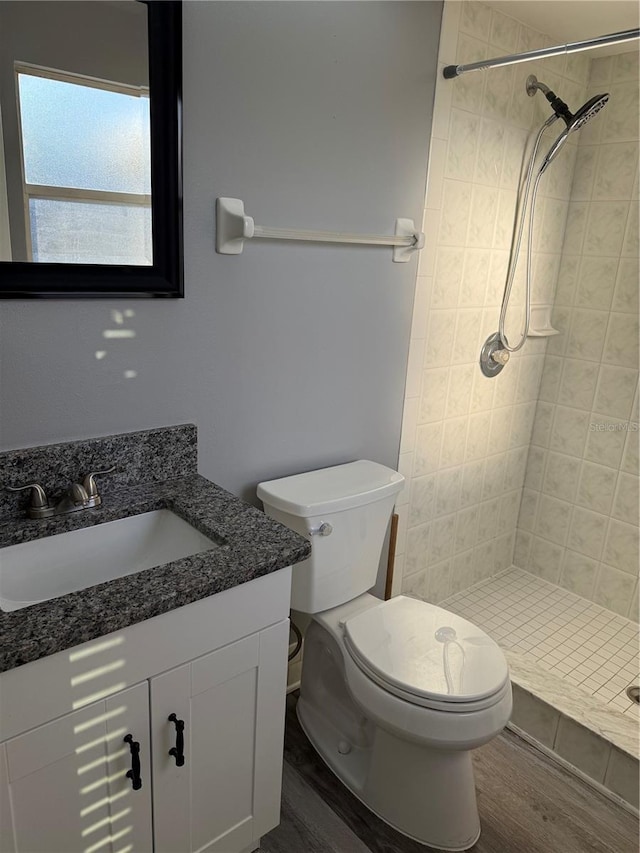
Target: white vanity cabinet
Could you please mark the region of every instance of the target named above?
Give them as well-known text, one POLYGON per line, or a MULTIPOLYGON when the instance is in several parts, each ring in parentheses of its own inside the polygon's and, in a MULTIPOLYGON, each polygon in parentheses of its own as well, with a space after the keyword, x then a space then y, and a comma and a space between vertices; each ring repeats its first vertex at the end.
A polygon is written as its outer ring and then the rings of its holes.
POLYGON ((215 853, 251 849, 252 840, 279 822, 282 749, 282 724, 286 688, 281 663, 287 658, 288 622, 282 622, 151 680, 152 750, 154 772, 153 787, 156 853, 204 851, 215 853), (184 765, 180 767, 169 751, 176 746, 176 727, 168 718, 173 714, 184 723, 184 765))
POLYGON ((0 678, 0 853, 246 853, 258 848, 260 837, 279 823, 287 662, 290 570, 286 569, 96 640, 3 673, 0 678), (138 753, 140 786, 133 787, 138 773, 134 753, 138 753))
POLYGON ((93 850, 114 853, 125 848, 141 852, 153 850, 152 831, 148 683, 143 683, 9 740, 0 746, 1 800, 3 807, 0 819, 0 853, 88 853, 93 850), (125 775, 131 766, 131 750, 123 738, 130 733, 139 749, 141 788, 132 790, 132 781, 125 775))

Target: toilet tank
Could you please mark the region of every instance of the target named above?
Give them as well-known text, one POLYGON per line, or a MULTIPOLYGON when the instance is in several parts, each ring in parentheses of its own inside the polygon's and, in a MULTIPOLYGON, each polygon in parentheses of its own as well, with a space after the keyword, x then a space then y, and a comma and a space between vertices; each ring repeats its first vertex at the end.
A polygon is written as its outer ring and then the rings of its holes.
POLYGON ((349 601, 369 590, 375 583, 384 539, 395 501, 404 483, 404 477, 392 469, 371 461, 359 461, 265 482, 258 484, 257 495, 263 502, 266 514, 313 541, 311 557, 293 567, 291 608, 307 613, 316 613, 349 601))

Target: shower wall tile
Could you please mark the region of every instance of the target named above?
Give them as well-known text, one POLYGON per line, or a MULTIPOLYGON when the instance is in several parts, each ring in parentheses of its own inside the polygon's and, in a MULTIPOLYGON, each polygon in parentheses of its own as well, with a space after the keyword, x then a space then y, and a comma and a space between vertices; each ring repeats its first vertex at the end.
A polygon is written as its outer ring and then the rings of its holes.
POLYGON ((567 343, 566 356, 583 360, 600 361, 609 317, 608 312, 577 308, 573 312, 572 320, 567 343))
POLYGON ((549 441, 549 449, 579 457, 582 457, 584 448, 588 433, 589 423, 589 413, 580 410, 558 405, 555 409, 555 413, 549 441))
MULTIPOLYGON (((588 69, 583 61, 559 58, 530 66, 514 66, 437 82, 424 220, 427 243, 419 262, 406 389, 400 463, 408 481, 398 506, 400 522, 396 551, 405 575, 394 587, 436 602, 512 565, 521 497, 527 475, 524 503, 541 504, 540 523, 548 539, 528 521, 535 538, 518 542, 518 554, 556 560, 570 534, 573 506, 580 483, 580 458, 587 436, 589 414, 598 379, 598 365, 611 303, 632 305, 630 275, 611 268, 606 288, 596 288, 597 272, 579 276, 579 255, 589 227, 587 196, 583 200, 582 218, 573 221, 569 213, 570 191, 578 147, 572 139, 541 183, 534 233, 533 300, 537 303, 552 303, 559 276, 563 276, 566 308, 570 312, 577 280, 581 282, 589 322, 577 323, 573 333, 574 347, 589 348, 592 326, 604 327, 591 370, 580 369, 576 400, 566 403, 567 414, 553 422, 563 377, 563 352, 555 351, 554 373, 545 374, 546 339, 529 339, 497 379, 484 378, 478 366, 479 349, 487 336, 496 331, 506 275, 523 154, 530 130, 550 115, 546 99, 527 97, 524 80, 533 71, 574 103, 584 95, 588 69), (571 276, 568 262, 560 269, 567 216, 574 226, 575 266, 571 276), (587 299, 594 292, 600 300, 596 311, 587 299), (531 455, 530 448, 537 406, 539 415, 531 455), (543 481, 550 490, 540 502, 543 481), (529 454, 533 465, 527 474, 529 454)), ((551 44, 550 38, 479 2, 445 2, 438 67, 551 44)), ((523 306, 524 268, 518 265, 506 333, 518 340, 523 306)), ((592 183, 597 172, 597 149, 593 148, 590 171, 582 164, 592 183)), ((601 204, 629 203, 606 195, 601 204)), ((627 222, 618 239, 624 245, 627 222)))
POLYGON ((567 223, 565 233, 563 248, 563 253, 579 255, 581 254, 589 207, 587 202, 579 201, 573 201, 569 203, 567 223))
POLYGON ((513 688, 514 705, 511 717, 511 722, 546 746, 552 749, 555 739, 560 715, 558 711, 551 706, 543 702, 514 683, 513 688))
POLYGON ((638 343, 639 337, 639 330, 638 317, 630 314, 624 314, 612 313, 609 320, 604 347, 603 360, 610 364, 616 364, 636 369, 638 365, 639 347, 638 343))
POLYGON ((582 53, 569 54, 566 58, 566 64, 565 73, 568 78, 585 86, 588 81, 590 64, 588 56, 582 53))
POLYGON ((603 563, 600 568, 593 600, 597 603, 606 608, 622 615, 626 615, 629 610, 629 603, 634 593, 637 582, 631 575, 603 563))
POLYGON ((603 782, 609 759, 610 746, 607 742, 567 717, 561 716, 559 723, 554 748, 557 753, 583 772, 596 781, 603 782))
POLYGON ((601 139, 603 143, 619 141, 637 141, 638 137, 639 107, 639 92, 638 79, 625 82, 618 82, 615 86, 615 99, 612 98, 606 109, 611 108, 611 113, 607 115, 607 120, 602 125, 602 132, 601 139))
POLYGON ((575 201, 588 200, 592 197, 595 172, 598 158, 598 153, 600 146, 594 145, 578 146, 573 182, 572 197, 575 201))
POLYGON ((492 18, 491 9, 484 4, 473 0, 465 0, 462 4, 460 23, 460 31, 488 41, 492 26, 492 18))
MULTIPOLYGON (((436 252, 434 280, 430 306, 434 309, 456 308, 458 303, 458 295, 463 276, 463 269, 464 255, 454 248, 439 247, 436 252)), ((426 327, 428 317, 426 309, 423 321, 426 327)))
POLYGON ((450 142, 448 149, 445 168, 445 177, 462 181, 469 181, 473 178, 478 142, 480 123, 480 117, 463 110, 453 109, 451 115, 449 134, 450 142))
POLYGON ((620 257, 629 210, 629 203, 625 201, 592 201, 589 205, 583 248, 583 255, 605 257, 620 257))
MULTIPOLYGON (((555 301, 555 306, 571 306, 573 303, 574 293, 578 275, 580 256, 564 253, 561 258, 555 301)), ((565 239, 567 232, 565 231, 565 239)))
POLYGON ((579 465, 580 477, 576 500, 576 503, 595 512, 606 514, 610 512, 616 485, 617 475, 615 470, 606 466, 584 461, 577 460, 579 465))
POLYGON ((474 566, 474 550, 468 550, 456 555, 451 562, 451 575, 449 588, 459 591, 467 588, 475 583, 474 566))
POLYGON ((503 121, 507 119, 511 100, 511 91, 517 75, 516 70, 512 65, 491 69, 497 73, 487 75, 484 91, 482 109, 484 115, 503 121))
POLYGON ((629 473, 621 473, 619 474, 616 494, 614 499, 613 516, 618 519, 626 522, 630 525, 634 525, 635 548, 632 552, 632 558, 637 550, 637 523, 639 515, 639 485, 638 478, 629 473))
MULTIPOLYGON (((603 560, 607 563, 632 575, 637 574, 638 534, 637 524, 626 523, 611 517, 604 546, 603 560)), ((625 495, 630 503, 625 505, 625 510, 631 505, 637 510, 637 494, 633 496, 625 495)), ((631 489, 635 489, 637 486, 632 475, 621 475, 631 482, 631 489)), ((633 511, 629 514, 633 517, 633 511)), ((637 512, 635 516, 637 520, 637 512)))
POLYGON ((638 764, 629 755, 614 747, 612 748, 605 779, 605 786, 620 796, 637 810, 640 803, 638 764))
POLYGON ((559 560, 562 550, 560 546, 552 543, 542 538, 534 536, 532 546, 530 559, 531 569, 534 573, 546 580, 553 583, 557 583, 559 579, 559 560))
MULTIPOLYGON (((443 87, 452 92, 452 102, 453 106, 474 111, 482 100, 486 76, 470 74, 461 77, 456 83, 461 82, 462 86, 443 87)), ((457 57, 455 61, 459 64, 465 64, 475 62, 487 58, 488 54, 488 44, 479 38, 470 37, 460 32, 458 39, 457 57)))
POLYGON ((604 514, 598 513, 576 506, 573 510, 568 540, 568 547, 584 555, 597 559, 601 557, 606 532, 608 519, 604 514))
POLYGON ((525 479, 525 486, 531 489, 540 491, 546 466, 547 451, 542 448, 532 445, 529 450, 525 479))
POLYGON ((460 308, 476 306, 480 307, 487 303, 487 283, 495 274, 495 269, 493 265, 494 255, 488 248, 467 248, 464 252, 464 265, 458 304, 460 308))
POLYGON ((520 28, 518 22, 512 18, 493 10, 491 18, 490 40, 492 44, 500 48, 507 53, 515 53, 517 49, 519 33, 520 28))
POLYGON ((637 599, 639 562, 638 525, 638 361, 639 357, 637 194, 638 174, 638 54, 634 52, 592 60, 587 90, 589 95, 608 90, 612 96, 604 111, 580 131, 569 213, 552 322, 563 333, 550 341, 545 362, 525 481, 527 486, 520 510, 515 558, 517 565, 551 579, 560 568, 559 584, 629 618, 638 619, 637 599), (549 523, 548 501, 560 498, 571 506, 567 538, 558 551, 560 534, 549 523), (571 496, 577 478, 575 497, 571 496))
POLYGON ((550 451, 548 458, 548 462, 543 486, 545 493, 562 500, 571 502, 575 501, 581 465, 579 459, 550 451))
POLYGON ((639 308, 639 289, 638 285, 639 277, 639 267, 638 257, 633 258, 622 258, 619 263, 612 307, 615 312, 629 313, 637 316, 639 308))
POLYGON ((639 225, 639 211, 637 197, 637 178, 636 180, 635 198, 630 204, 626 231, 622 251, 622 257, 638 258, 640 244, 639 225))
POLYGON ((610 309, 614 291, 619 260, 618 257, 583 257, 579 270, 579 274, 575 299, 576 307, 596 309, 606 311, 610 309))
MULTIPOLYGON (((565 357, 558 359, 562 366, 562 376, 557 399, 566 405, 574 408, 590 411, 596 391, 600 367, 598 363, 565 357)), ((543 370, 543 382, 546 376, 548 368, 546 363, 543 370)), ((556 370, 555 365, 551 365, 550 370, 556 370)), ((547 356, 547 361, 551 360, 554 356, 547 356)))
POLYGON ((631 474, 637 474, 640 467, 639 449, 638 432, 629 432, 625 440, 625 444, 622 458, 621 469, 625 472, 631 474))
POLYGON ((586 459, 599 462, 615 469, 619 469, 625 442, 625 431, 635 425, 632 421, 617 420, 594 413, 594 419, 589 424, 589 434, 584 455, 586 459))
POLYGON ((633 81, 638 81, 639 59, 638 51, 634 51, 623 53, 611 58, 613 60, 612 77, 612 82, 633 81))
POLYGON ((638 146, 636 142, 607 144, 598 146, 599 151, 598 155, 597 168, 592 197, 595 200, 623 200, 629 198, 629 189, 633 185, 638 163, 638 146))
POLYGON ((500 185, 503 167, 505 131, 505 125, 497 121, 485 118, 481 120, 480 133, 478 144, 477 158, 473 175, 474 183, 485 184, 496 187, 500 185))
POLYGON ((564 545, 568 535, 573 508, 568 502, 555 499, 543 493, 540 498, 535 531, 545 539, 560 545, 564 545))
POLYGON ((465 243, 470 213, 472 189, 471 184, 450 180, 445 180, 442 213, 440 220, 440 228, 438 238, 438 244, 443 246, 450 245, 464 247, 465 243))
POLYGON ((602 364, 599 370, 598 383, 593 406, 594 412, 609 415, 626 420, 630 415, 638 380, 638 371, 631 368, 613 366, 602 364))
POLYGON ((559 582, 561 586, 578 595, 593 600, 594 587, 599 565, 598 561, 566 549, 559 582))
POLYGON ((607 56, 592 60, 590 74, 588 82, 591 86, 610 83, 612 78, 612 68, 614 61, 619 57, 607 56))

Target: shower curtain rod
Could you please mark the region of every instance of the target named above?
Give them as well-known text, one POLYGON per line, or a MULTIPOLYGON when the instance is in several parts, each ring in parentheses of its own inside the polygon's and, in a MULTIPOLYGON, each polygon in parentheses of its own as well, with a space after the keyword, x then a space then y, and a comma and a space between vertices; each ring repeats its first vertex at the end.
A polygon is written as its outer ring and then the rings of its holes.
POLYGON ((448 79, 456 78, 466 72, 519 63, 569 53, 640 39, 640 29, 631 29, 582 41, 574 42, 554 47, 546 48, 484 60, 463 65, 454 65, 446 66, 443 70, 443 76, 448 79))

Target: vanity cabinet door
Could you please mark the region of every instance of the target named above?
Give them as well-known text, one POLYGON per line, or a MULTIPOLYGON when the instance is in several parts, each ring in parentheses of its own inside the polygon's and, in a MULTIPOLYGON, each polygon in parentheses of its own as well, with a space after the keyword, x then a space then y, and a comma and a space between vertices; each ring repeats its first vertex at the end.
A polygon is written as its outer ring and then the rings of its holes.
POLYGON ((150 808, 148 686, 146 682, 104 701, 93 704, 12 739, 0 745, 0 787, 2 826, 0 850, 4 853, 16 851, 32 853, 88 853, 94 849, 100 853, 117 853, 134 841, 135 853, 148 853, 152 850, 150 808), (125 775, 130 766, 128 757, 129 749, 122 739, 131 729, 141 746, 142 789, 134 791, 125 775))
POLYGON ((289 622, 284 621, 170 671, 151 680, 151 714, 154 778, 153 792, 155 853, 236 853, 257 848, 260 837, 279 823, 289 622), (177 730, 184 721, 182 751, 177 730), (184 756, 184 763, 180 765, 180 751, 184 756))
MULTIPOLYGON (((105 701, 105 708, 107 773, 109 788, 110 819, 101 836, 111 835, 111 846, 104 849, 118 853, 128 849, 132 853, 153 853, 152 818, 152 784, 149 704, 149 681, 140 684, 116 694, 105 701), (130 734, 132 739, 125 740, 130 734)), ((104 853, 101 847, 96 849, 96 853, 104 853)))

